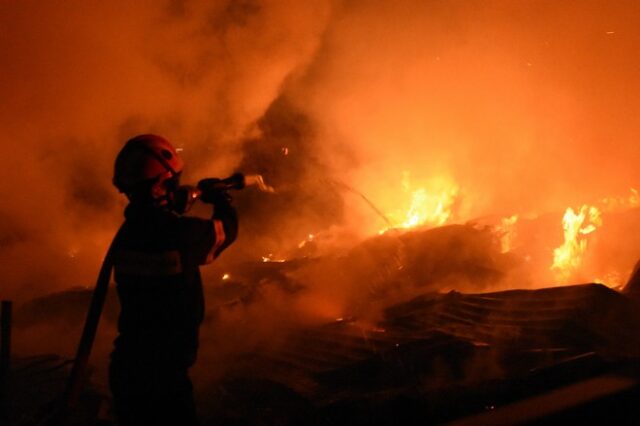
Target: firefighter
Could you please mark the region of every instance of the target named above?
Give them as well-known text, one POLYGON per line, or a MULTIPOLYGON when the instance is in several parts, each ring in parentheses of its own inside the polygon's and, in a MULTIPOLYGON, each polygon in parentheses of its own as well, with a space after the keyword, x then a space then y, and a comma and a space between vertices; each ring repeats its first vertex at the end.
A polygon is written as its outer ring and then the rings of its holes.
POLYGON ((183 162, 172 145, 162 137, 148 134, 134 137, 127 142, 116 158, 113 183, 130 201, 124 212, 126 219, 114 242, 114 273, 121 310, 109 370, 109 380, 119 425, 197 424, 192 388, 188 370, 195 363, 198 345, 198 333, 204 312, 203 292, 199 266, 212 262, 237 236, 237 215, 224 192, 212 190, 201 195, 201 200, 214 206, 211 219, 182 216, 174 211, 174 199, 183 167, 183 162))

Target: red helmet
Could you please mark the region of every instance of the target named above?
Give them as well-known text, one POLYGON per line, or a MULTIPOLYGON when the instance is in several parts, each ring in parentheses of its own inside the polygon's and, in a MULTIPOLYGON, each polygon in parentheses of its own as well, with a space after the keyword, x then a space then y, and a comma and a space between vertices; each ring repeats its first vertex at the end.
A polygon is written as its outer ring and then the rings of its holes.
POLYGON ((118 155, 115 162, 113 183, 120 191, 130 197, 134 194, 142 192, 154 199, 159 199, 165 197, 168 191, 167 184, 171 181, 176 185, 184 165, 173 146, 165 139, 159 136, 151 134, 143 134, 128 140, 118 155))

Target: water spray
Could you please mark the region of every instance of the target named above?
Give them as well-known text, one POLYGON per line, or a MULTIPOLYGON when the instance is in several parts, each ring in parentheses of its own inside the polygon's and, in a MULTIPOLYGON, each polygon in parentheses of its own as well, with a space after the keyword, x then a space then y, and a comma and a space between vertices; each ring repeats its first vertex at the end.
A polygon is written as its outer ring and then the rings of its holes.
POLYGON ((385 222, 390 228, 395 227, 385 214, 371 201, 361 192, 339 180, 331 179, 329 183, 341 188, 358 196, 385 222))
POLYGON ((183 214, 189 210, 196 200, 201 199, 204 193, 218 192, 225 193, 231 190, 240 190, 250 186, 255 186, 259 191, 267 193, 274 193, 275 189, 271 186, 266 184, 262 175, 257 174, 247 175, 236 173, 224 179, 214 178, 207 178, 200 180, 196 186, 188 185, 179 186, 173 194, 173 202, 172 209, 178 213, 183 214))

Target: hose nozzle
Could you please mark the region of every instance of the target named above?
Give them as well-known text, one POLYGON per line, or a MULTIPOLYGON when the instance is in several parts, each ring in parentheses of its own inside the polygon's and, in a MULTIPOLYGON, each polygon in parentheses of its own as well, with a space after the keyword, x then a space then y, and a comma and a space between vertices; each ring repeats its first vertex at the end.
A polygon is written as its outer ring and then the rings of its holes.
POLYGON ((252 175, 245 175, 244 178, 245 186, 256 186, 260 191, 269 193, 273 193, 276 191, 273 187, 266 184, 262 175, 256 174, 252 175))
POLYGON ((214 178, 206 178, 199 181, 197 186, 187 185, 180 186, 173 194, 173 210, 180 214, 186 213, 192 206, 196 200, 201 198, 203 194, 214 192, 225 192, 231 190, 238 190, 243 189, 248 186, 256 186, 259 191, 270 193, 274 193, 275 189, 265 183, 264 178, 260 174, 246 175, 240 173, 236 173, 224 179, 214 178))

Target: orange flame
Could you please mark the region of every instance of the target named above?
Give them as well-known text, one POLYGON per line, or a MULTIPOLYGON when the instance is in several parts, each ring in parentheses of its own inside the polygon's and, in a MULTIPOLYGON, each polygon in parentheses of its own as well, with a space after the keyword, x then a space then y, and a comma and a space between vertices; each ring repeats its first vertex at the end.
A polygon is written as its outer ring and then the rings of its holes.
POLYGON ((567 208, 563 218, 564 238, 564 243, 559 247, 554 250, 554 258, 551 270, 555 272, 557 281, 566 282, 579 270, 582 265, 587 248, 587 236, 603 225, 600 210, 593 206, 583 205, 577 214, 571 207, 567 208))
POLYGON ((412 190, 408 171, 403 174, 402 186, 405 193, 411 193, 411 200, 405 212, 397 211, 388 215, 393 227, 383 229, 380 233, 384 233, 389 229, 409 229, 425 225, 436 226, 440 226, 446 223, 451 219, 453 207, 457 199, 459 191, 457 185, 446 179, 434 179, 429 182, 428 188, 422 187, 412 190))
POLYGON ((501 252, 506 253, 513 249, 514 242, 517 235, 515 226, 518 219, 518 215, 513 215, 509 217, 502 218, 500 225, 496 227, 500 240, 501 252))

